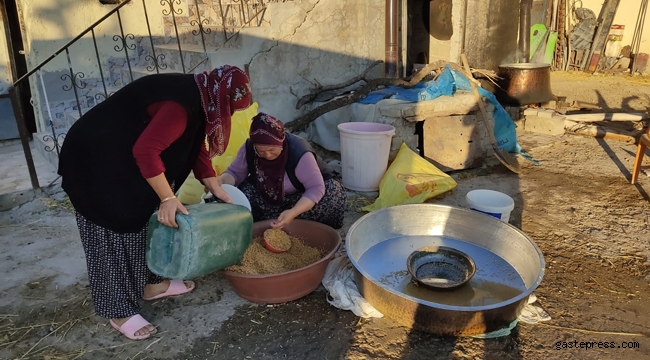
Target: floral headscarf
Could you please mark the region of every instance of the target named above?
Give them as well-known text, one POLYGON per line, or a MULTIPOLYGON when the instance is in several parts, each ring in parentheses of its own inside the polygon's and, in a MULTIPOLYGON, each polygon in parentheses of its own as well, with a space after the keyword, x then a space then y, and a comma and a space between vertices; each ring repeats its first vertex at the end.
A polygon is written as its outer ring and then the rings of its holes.
POLYGON ((259 156, 255 150, 255 154, 253 163, 255 172, 253 179, 256 187, 266 202, 272 205, 276 205, 281 204, 284 200, 284 178, 286 165, 289 153, 285 131, 282 122, 271 116, 264 113, 259 113, 253 118, 250 129, 250 140, 253 146, 258 145, 280 148, 282 151, 276 160, 268 160, 259 156))
POLYGON ((210 158, 224 153, 228 145, 230 135, 232 114, 236 111, 248 108, 251 104, 252 96, 249 78, 239 67, 224 65, 213 70, 209 73, 205 72, 194 75, 200 92, 203 109, 206 115, 206 126, 205 131, 208 142, 208 152, 210 158))

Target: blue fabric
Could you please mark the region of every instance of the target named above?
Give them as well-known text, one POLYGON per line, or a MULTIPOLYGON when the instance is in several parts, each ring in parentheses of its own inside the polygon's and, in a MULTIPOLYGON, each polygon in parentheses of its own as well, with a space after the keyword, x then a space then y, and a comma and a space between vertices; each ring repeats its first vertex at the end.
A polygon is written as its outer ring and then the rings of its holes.
MULTIPOLYGON (((434 81, 430 81, 426 83, 420 83, 413 88, 407 89, 396 86, 391 86, 372 92, 363 99, 357 101, 366 104, 375 104, 381 100, 388 98, 415 102, 419 101, 432 100, 441 96, 452 96, 457 90, 471 92, 473 91, 469 80, 463 75, 453 70, 447 65, 443 71, 434 81)), ((484 89, 479 87, 478 92, 484 97, 494 106, 493 116, 495 120, 494 135, 498 143, 498 147, 507 151, 520 154, 529 160, 537 164, 521 147, 518 143, 516 137, 516 125, 505 110, 497 100, 494 94, 484 89)))
MULTIPOLYGON (((479 94, 487 99, 495 108, 493 115, 495 120, 494 133, 499 148, 503 149, 509 152, 520 152, 521 148, 516 141, 516 126, 509 115, 497 100, 494 94, 480 87, 478 87, 479 94)), ((473 91, 469 80, 463 75, 451 70, 447 66, 445 70, 452 71, 454 80, 456 84, 456 90, 468 91, 471 92, 473 91)))
MULTIPOLYGON (((389 98, 397 93, 401 90, 405 90, 404 88, 396 86, 390 86, 373 91, 366 96, 366 97, 361 99, 356 102, 366 104, 375 104, 380 101, 384 99, 389 98)), ((417 85, 419 86, 422 84, 420 83, 417 85)))
POLYGON ((427 82, 426 84, 420 83, 415 88, 409 89, 403 89, 399 91, 390 98, 395 99, 409 101, 421 101, 432 100, 441 96, 452 96, 455 92, 453 74, 446 69, 436 80, 427 82))

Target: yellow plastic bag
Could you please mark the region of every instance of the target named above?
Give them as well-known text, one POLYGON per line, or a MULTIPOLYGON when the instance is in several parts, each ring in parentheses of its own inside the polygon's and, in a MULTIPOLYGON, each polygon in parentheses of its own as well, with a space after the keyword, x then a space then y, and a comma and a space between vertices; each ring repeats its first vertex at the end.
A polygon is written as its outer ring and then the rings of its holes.
POLYGON ((183 184, 179 190, 177 195, 178 199, 182 204, 186 205, 197 204, 201 202, 201 197, 204 193, 204 185, 200 181, 196 179, 192 172, 190 174, 183 184))
POLYGON ((373 204, 363 207, 362 211, 374 211, 386 207, 402 204, 409 204, 422 203, 426 200, 453 189, 458 185, 451 177, 440 170, 432 164, 414 152, 403 143, 395 159, 381 179, 379 187, 379 196, 373 204))
POLYGON ((249 137, 249 132, 253 117, 258 114, 258 103, 254 102, 250 107, 244 110, 238 111, 233 114, 231 122, 231 132, 228 145, 224 153, 220 156, 215 156, 212 160, 212 165, 217 175, 219 175, 225 171, 235 158, 240 148, 249 137))
MULTIPOLYGON (((215 156, 211 161, 213 167, 217 175, 223 173, 234 160, 240 148, 249 137, 249 132, 252 119, 258 112, 258 103, 254 102, 249 108, 234 113, 231 119, 231 131, 228 145, 224 153, 220 156, 215 156)), ((197 204, 201 201, 201 197, 204 193, 204 187, 198 179, 191 173, 178 191, 178 198, 181 203, 187 205, 197 204)))

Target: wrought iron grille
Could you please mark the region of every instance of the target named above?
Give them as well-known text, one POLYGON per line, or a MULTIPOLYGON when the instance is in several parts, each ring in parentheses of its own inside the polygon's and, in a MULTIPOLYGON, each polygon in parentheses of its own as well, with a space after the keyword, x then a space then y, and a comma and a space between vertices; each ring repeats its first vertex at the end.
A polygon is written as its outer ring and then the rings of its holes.
POLYGON ((79 118, 96 104, 107 99, 119 88, 141 76, 168 71, 191 73, 200 66, 207 66, 208 53, 226 47, 241 47, 240 30, 246 27, 264 27, 267 4, 294 1, 285 0, 124 0, 105 15, 15 82, 9 90, 23 145, 33 187, 39 187, 29 145, 29 139, 19 99, 19 87, 26 86, 25 80, 37 73, 40 77, 40 97, 34 98, 34 106, 41 109, 49 130, 42 138, 48 144, 43 148, 47 152, 54 152, 58 155, 67 130, 66 118, 79 118), (99 76, 93 79, 75 67, 71 58, 72 45, 82 39, 91 40, 95 50, 94 55, 99 76), (42 78, 42 68, 63 53, 66 57, 67 68, 59 77, 62 82, 58 89, 46 88, 42 78), (136 5, 140 3, 147 32, 146 36, 136 36, 128 31, 128 25, 122 19, 123 8, 128 4, 136 5), (109 19, 117 21, 119 33, 112 36, 114 54, 108 57, 99 51, 96 28, 109 19), (153 36, 151 28, 151 21, 161 16, 165 25, 165 36, 153 36), (59 101, 55 106, 48 100, 47 91, 65 91, 71 100, 59 101), (161 10, 157 15, 151 11, 157 8, 161 10), (170 57, 170 51, 176 52, 170 57), (179 30, 182 26, 185 32, 179 30))

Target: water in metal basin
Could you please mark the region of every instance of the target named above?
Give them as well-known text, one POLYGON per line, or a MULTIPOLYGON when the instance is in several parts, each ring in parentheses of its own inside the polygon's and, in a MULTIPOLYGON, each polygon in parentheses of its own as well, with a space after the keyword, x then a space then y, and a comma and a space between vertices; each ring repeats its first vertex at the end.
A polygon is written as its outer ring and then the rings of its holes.
POLYGON ((489 250, 467 242, 451 238, 438 236, 404 236, 386 240, 373 246, 362 255, 358 262, 359 267, 369 274, 371 279, 378 282, 381 286, 418 299, 445 305, 474 307, 495 304, 512 298, 525 291, 526 287, 521 277, 509 263, 489 250), (406 267, 407 257, 414 251, 425 246, 448 246, 464 252, 473 259, 476 265, 476 273, 468 283, 454 290, 438 291, 415 285, 412 281, 406 267))

